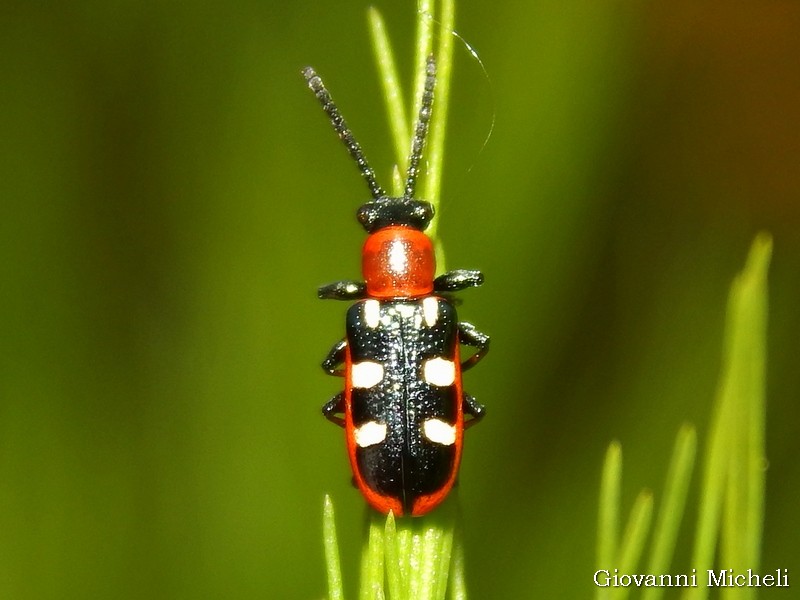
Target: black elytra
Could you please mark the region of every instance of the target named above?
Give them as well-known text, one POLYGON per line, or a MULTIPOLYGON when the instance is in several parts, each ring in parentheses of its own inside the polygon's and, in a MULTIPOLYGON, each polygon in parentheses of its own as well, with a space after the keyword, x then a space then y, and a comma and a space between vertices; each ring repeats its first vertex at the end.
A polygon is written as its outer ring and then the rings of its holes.
POLYGON ((450 293, 483 284, 483 275, 477 270, 454 270, 435 277, 435 260, 432 242, 424 232, 434 215, 432 204, 414 197, 422 153, 432 111, 435 82, 435 60, 429 56, 420 112, 416 123, 403 197, 387 196, 319 76, 309 67, 302 72, 368 185, 373 198, 358 209, 357 218, 369 235, 362 250, 363 281, 338 281, 319 288, 319 298, 355 301, 346 314, 346 337, 334 345, 321 365, 328 374, 345 377, 345 388, 322 407, 324 416, 344 428, 354 481, 370 505, 380 512, 416 516, 429 512, 445 498, 455 482, 461 458, 464 429, 484 417, 485 408, 462 390, 462 372, 477 364, 489 350, 489 337, 468 323, 459 321, 450 293), (460 348, 464 344, 476 350, 462 362, 460 348))

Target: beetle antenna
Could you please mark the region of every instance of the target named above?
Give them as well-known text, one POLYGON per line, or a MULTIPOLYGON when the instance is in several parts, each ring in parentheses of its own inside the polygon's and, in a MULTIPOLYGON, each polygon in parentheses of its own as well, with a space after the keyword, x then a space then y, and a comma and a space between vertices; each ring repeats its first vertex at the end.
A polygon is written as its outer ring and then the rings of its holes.
POLYGON ((434 56, 430 55, 427 60, 426 67, 426 75, 420 109, 414 132, 404 194, 404 199, 412 199, 414 195, 422 152, 427 134, 431 116, 436 75, 436 65, 434 56))
POLYGON ((302 73, 309 87, 314 93, 321 104, 323 109, 328 116, 333 127, 356 163, 362 176, 365 180, 374 199, 378 199, 386 196, 384 191, 377 182, 374 170, 370 167, 362 150, 338 109, 331 96, 321 79, 311 67, 306 67, 302 73))

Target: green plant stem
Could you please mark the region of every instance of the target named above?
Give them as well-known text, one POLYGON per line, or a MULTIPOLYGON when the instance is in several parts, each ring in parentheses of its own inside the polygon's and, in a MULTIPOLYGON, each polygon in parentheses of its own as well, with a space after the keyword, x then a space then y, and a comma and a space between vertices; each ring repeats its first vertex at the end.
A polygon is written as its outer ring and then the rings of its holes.
POLYGON ((323 514, 323 545, 327 569, 328 589, 328 596, 329 600, 343 600, 344 597, 338 546, 335 523, 335 517, 333 504, 330 496, 326 494, 324 499, 323 514))

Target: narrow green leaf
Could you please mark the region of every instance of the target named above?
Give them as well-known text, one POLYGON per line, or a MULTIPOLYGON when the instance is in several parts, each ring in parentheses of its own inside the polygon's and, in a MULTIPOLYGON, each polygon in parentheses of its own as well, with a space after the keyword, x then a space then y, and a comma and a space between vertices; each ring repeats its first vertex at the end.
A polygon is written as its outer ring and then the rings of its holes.
POLYGON ((607 569, 612 567, 617 557, 620 515, 620 495, 622 471, 622 450, 619 441, 614 441, 608 447, 603 467, 601 483, 598 527, 597 564, 597 569, 607 569))
MULTIPOLYGON (((733 282, 729 295, 723 355, 723 365, 712 418, 709 443, 706 451, 700 508, 692 564, 701 573, 712 568, 721 524, 723 529, 720 557, 726 568, 756 568, 760 560, 760 543, 763 524, 764 464, 764 386, 767 294, 766 276, 771 254, 771 238, 766 234, 760 234, 754 241, 744 270, 733 282), (719 523, 723 502, 725 509, 724 523, 719 523)), ((702 600, 709 594, 704 585, 686 590, 683 599, 702 600)))
POLYGON ((436 528, 430 527, 425 529, 422 535, 422 540, 421 557, 419 567, 419 585, 417 597, 424 600, 433 599, 436 586, 435 578, 438 577, 439 563, 438 558, 443 532, 436 528))
POLYGON ((403 597, 402 576, 402 570, 393 566, 399 564, 398 547, 398 541, 396 527, 396 522, 393 513, 391 512, 386 516, 385 529, 385 537, 384 541, 385 547, 386 575, 389 598, 395 599, 403 597))
MULTIPOLYGON (((721 563, 739 573, 748 568, 757 569, 760 561, 760 542, 762 530, 765 449, 764 444, 764 414, 766 307, 767 303, 766 276, 771 249, 771 240, 763 234, 756 238, 744 269, 732 285, 728 321, 731 332, 726 349, 725 366, 725 401, 730 404, 729 455, 728 475, 722 527, 721 563)), ((755 589, 747 587, 737 591, 736 598, 755 598, 755 589)), ((723 597, 733 597, 727 590, 723 590, 723 597)))
POLYGON ((385 541, 384 537, 385 525, 384 518, 370 510, 368 518, 369 520, 368 537, 366 545, 362 552, 362 570, 360 590, 360 600, 377 600, 385 597, 384 590, 385 573, 384 568, 384 555, 385 541))
POLYGON ((451 563, 453 559, 453 548, 455 537, 455 524, 449 527, 443 527, 441 532, 439 548, 437 560, 437 575, 435 581, 435 587, 432 597, 438 599, 445 599, 448 585, 448 581, 451 574, 451 563))
MULTIPOLYGON (((597 558, 596 570, 609 569, 614 567, 617 556, 620 516, 620 503, 622 468, 622 453, 621 446, 618 441, 614 441, 608 446, 603 466, 600 487, 597 544, 596 550, 597 558)), ((595 587, 595 596, 597 600, 606 600, 611 597, 611 588, 603 587, 595 587)))
MULTIPOLYGON (((713 412, 705 456, 699 508, 691 564, 700 574, 713 567, 720 521, 719 517, 725 489, 725 480, 728 467, 728 451, 729 445, 728 435, 731 425, 730 405, 725 402, 725 387, 723 384, 718 391, 713 412)), ((699 600, 707 597, 707 588, 702 586, 685 590, 684 597, 693 600, 699 600)))
POLYGON ((768 306, 767 276, 772 250, 772 239, 767 233, 760 233, 754 241, 741 282, 742 319, 749 324, 748 355, 743 357, 749 367, 744 385, 746 389, 748 452, 746 471, 747 483, 747 498, 745 520, 747 535, 745 553, 747 564, 755 570, 760 566, 761 543, 763 532, 765 475, 766 467, 765 426, 766 404, 766 341, 768 306))
POLYGON ((451 566, 450 583, 449 587, 450 591, 449 600, 467 600, 467 596, 465 576, 465 563, 463 539, 459 529, 454 536, 451 566))
MULTIPOLYGON (((637 498, 632 509, 619 549, 619 556, 616 562, 620 573, 635 573, 641 557, 642 552, 650 527, 653 503, 652 493, 648 490, 643 490, 637 498)), ((618 587, 613 589, 612 598, 622 600, 628 597, 630 587, 618 587)))
MULTIPOLYGON (((443 600, 446 596, 451 568, 455 522, 451 502, 447 501, 433 513, 424 517, 395 519, 390 515, 385 518, 370 510, 369 548, 365 548, 362 555, 363 566, 362 573, 361 598, 383 597, 385 590, 389 590, 387 598, 403 600, 407 598, 418 600, 443 600), (383 561, 380 567, 386 571, 378 573, 379 556, 383 561), (379 545, 381 550, 374 549, 372 545, 379 545), (388 585, 383 586, 384 577, 388 585)), ((461 586, 463 590, 463 572, 461 578, 461 586)), ((467 597, 462 591, 461 598, 467 597)))
POLYGON ((411 137, 411 126, 408 121, 403 98, 402 86, 399 79, 394 55, 383 18, 377 8, 371 7, 367 11, 373 48, 384 94, 395 154, 396 164, 400 171, 405 172, 407 168, 409 141, 411 137))
POLYGON ((324 499, 323 514, 323 537, 324 553, 326 561, 328 585, 328 596, 329 600, 342 600, 344 597, 339 554, 335 523, 334 507, 330 496, 326 494, 324 499))
POLYGON ((386 566, 390 569, 397 569, 400 577, 401 587, 401 591, 400 600, 410 597, 411 590, 410 583, 412 576, 413 562, 412 558, 414 545, 414 533, 409 527, 403 527, 396 520, 397 534, 397 548, 398 560, 396 564, 386 566))
MULTIPOLYGON (((669 572, 672 557, 683 514, 696 453, 696 433, 693 426, 685 423, 677 434, 672 456, 665 483, 663 500, 660 507, 654 531, 653 542, 647 573, 656 574, 664 574, 669 572)), ((644 588, 642 600, 658 600, 663 596, 664 588, 660 587, 644 588)))

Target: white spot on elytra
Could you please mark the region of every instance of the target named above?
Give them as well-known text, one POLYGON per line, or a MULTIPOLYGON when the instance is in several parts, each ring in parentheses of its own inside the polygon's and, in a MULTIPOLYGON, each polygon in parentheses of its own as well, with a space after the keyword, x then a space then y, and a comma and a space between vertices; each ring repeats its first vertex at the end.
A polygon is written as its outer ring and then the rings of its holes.
POLYGON ((353 387, 358 388, 363 388, 367 389, 373 387, 383 379, 384 373, 384 367, 379 363, 371 361, 363 361, 359 363, 354 363, 351 368, 351 382, 353 387))
POLYGON ((372 299, 364 301, 364 316, 366 324, 369 328, 376 328, 380 322, 380 305, 379 301, 372 299))
POLYGON ((438 357, 427 360, 423 365, 423 377, 426 382, 432 385, 442 387, 451 385, 455 382, 456 371, 454 362, 443 358, 438 357))
POLYGON ((397 273, 402 273, 406 271, 408 267, 408 259, 405 244, 399 240, 393 240, 391 243, 388 256, 390 269, 397 273))
POLYGON ((354 429, 354 435, 356 444, 362 448, 378 444, 384 441, 386 437, 387 427, 385 423, 379 423, 375 421, 370 421, 354 429))
POLYGON ((433 418, 426 420, 423 424, 423 434, 429 441, 443 445, 454 445, 456 438, 456 427, 440 419, 433 418))
POLYGON ((425 322, 427 326, 431 327, 435 325, 438 319, 439 312, 438 301, 435 297, 426 297, 422 302, 423 313, 425 322))

